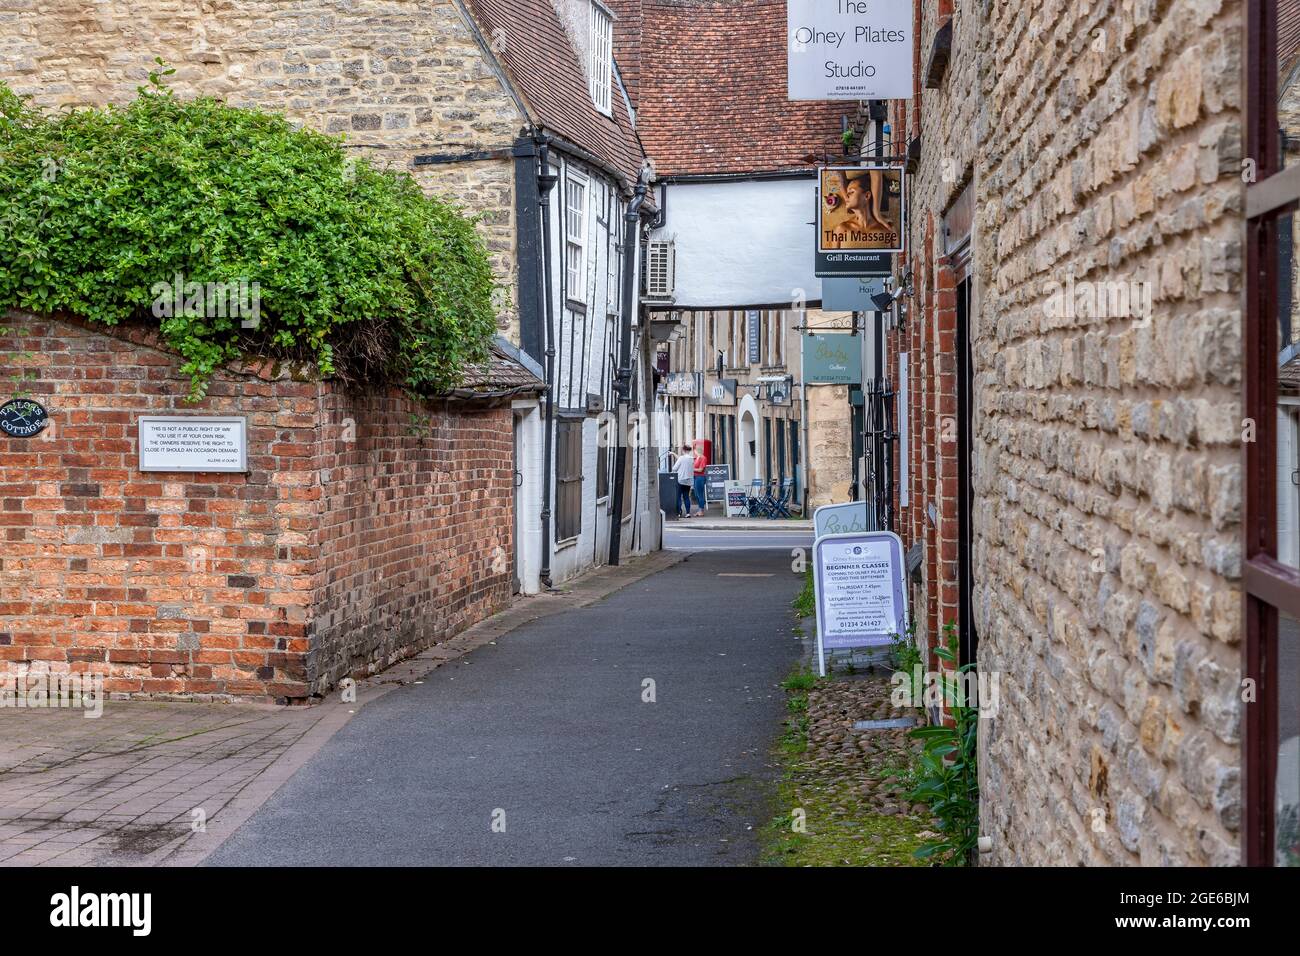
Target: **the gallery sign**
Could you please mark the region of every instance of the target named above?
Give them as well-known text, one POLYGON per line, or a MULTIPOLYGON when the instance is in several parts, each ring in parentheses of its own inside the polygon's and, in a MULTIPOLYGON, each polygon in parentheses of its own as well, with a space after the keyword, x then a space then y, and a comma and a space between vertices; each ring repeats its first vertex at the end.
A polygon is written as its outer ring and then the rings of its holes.
POLYGON ((815 274, 819 276, 868 276, 890 274, 891 255, 903 251, 906 224, 904 196, 904 169, 898 165, 826 166, 818 170, 815 274))
POLYGON ((788 96, 790 100, 841 100, 908 99, 913 96, 913 4, 904 0, 787 0, 788 96))
POLYGON ((846 333, 808 334, 802 349, 802 381, 805 385, 824 384, 862 384, 861 359, 862 338, 846 333))

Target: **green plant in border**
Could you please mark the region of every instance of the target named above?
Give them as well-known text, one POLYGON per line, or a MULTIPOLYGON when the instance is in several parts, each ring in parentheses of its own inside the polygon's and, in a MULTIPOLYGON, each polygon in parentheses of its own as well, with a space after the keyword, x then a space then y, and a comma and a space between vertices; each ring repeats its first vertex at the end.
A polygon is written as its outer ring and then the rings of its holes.
POLYGON ((496 325, 492 297, 496 288, 484 242, 457 206, 426 195, 407 173, 378 169, 347 154, 339 139, 292 125, 283 115, 235 107, 208 96, 182 102, 165 86, 162 60, 131 104, 45 115, 0 82, 0 307, 47 313, 63 310, 106 325, 142 319, 159 327, 166 342, 182 356, 193 399, 201 398, 215 369, 246 354, 303 359, 351 384, 395 385, 419 396, 437 394, 457 385, 466 366, 483 362, 496 325), (256 328, 209 308, 186 308, 176 315, 157 314, 158 286, 180 275, 185 283, 257 283, 260 302, 256 328))
POLYGON ((792 603, 792 607, 800 617, 812 616, 815 612, 815 594, 812 568, 806 568, 805 573, 805 579, 803 587, 792 603))
POLYGON ((918 675, 916 667, 923 662, 915 637, 915 623, 910 623, 904 635, 894 635, 892 644, 896 665, 896 673, 902 673, 906 675, 910 688, 910 699, 914 706, 920 706, 924 689, 924 675, 918 675))
MULTIPOLYGON (((962 684, 949 670, 941 673, 943 697, 953 724, 920 727, 910 731, 910 735, 923 741, 915 772, 919 780, 908 798, 928 804, 937 821, 941 836, 918 849, 915 854, 919 858, 936 858, 949 866, 969 866, 978 841, 978 781, 976 763, 978 709, 967 705, 962 684)), ((944 645, 935 649, 935 654, 947 664, 956 665, 959 659, 956 626, 950 623, 944 626, 944 645)), ((955 666, 955 673, 960 676, 974 669, 974 664, 955 666)))

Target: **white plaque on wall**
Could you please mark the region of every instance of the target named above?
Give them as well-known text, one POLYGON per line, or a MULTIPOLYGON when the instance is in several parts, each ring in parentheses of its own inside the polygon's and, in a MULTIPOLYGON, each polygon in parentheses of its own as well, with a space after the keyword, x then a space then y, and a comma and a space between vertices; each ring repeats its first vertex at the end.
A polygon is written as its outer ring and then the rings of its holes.
POLYGON ((156 416, 138 418, 138 440, 139 470, 156 472, 247 472, 247 450, 246 419, 242 417, 156 416))

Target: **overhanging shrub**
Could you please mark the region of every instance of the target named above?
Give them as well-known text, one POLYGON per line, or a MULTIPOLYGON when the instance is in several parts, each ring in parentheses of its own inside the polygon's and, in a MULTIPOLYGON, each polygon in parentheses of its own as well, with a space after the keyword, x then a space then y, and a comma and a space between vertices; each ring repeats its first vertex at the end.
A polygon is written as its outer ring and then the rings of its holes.
POLYGON ((161 70, 129 105, 48 115, 35 110, 0 82, 0 306, 43 312, 65 310, 108 325, 145 318, 159 324, 166 341, 182 355, 197 398, 217 366, 248 353, 315 360, 321 371, 353 383, 394 384, 418 394, 435 394, 456 385, 465 365, 482 361, 495 327, 492 274, 485 248, 470 219, 449 203, 426 196, 406 173, 381 170, 348 155, 337 139, 293 126, 281 115, 230 106, 211 97, 182 102, 163 85, 161 70), (214 291, 241 289, 256 315, 229 307, 214 291))

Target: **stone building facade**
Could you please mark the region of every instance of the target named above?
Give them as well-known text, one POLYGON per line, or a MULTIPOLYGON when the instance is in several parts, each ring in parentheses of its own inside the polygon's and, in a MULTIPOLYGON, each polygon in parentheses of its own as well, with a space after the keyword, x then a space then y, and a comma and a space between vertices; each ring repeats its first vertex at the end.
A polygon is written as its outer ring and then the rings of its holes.
MULTIPOLYGON (((201 402, 188 403, 189 377, 155 333, 140 328, 107 330, 69 318, 9 313, 0 347, 28 373, 22 387, 49 412, 50 426, 31 438, 0 437, 0 570, 0 673, 102 674, 106 692, 118 697, 261 698, 291 704, 323 693, 346 677, 364 676, 452 635, 502 607, 511 595, 514 475, 511 406, 472 395, 422 406, 396 393, 358 395, 273 362, 219 371, 201 402), (163 473, 138 469, 136 422, 141 415, 235 415, 247 420, 246 473, 163 473)), ((542 384, 525 373, 509 389, 535 395, 542 384)))
MULTIPOLYGON (((421 184, 478 212, 497 276, 514 291, 516 285, 513 163, 509 148, 520 131, 520 110, 497 69, 485 56, 461 5, 453 0, 386 0, 363 4, 302 0, 289 5, 273 0, 239 0, 229 3, 51 1, 0 5, 0 60, 6 63, 4 77, 14 90, 44 107, 92 106, 130 101, 160 58, 176 72, 165 79, 180 98, 213 95, 233 104, 277 111, 308 127, 345 136, 346 145, 376 163, 410 171, 421 184), (464 161, 416 167, 415 157, 432 153, 460 153, 464 161)), ((517 341, 517 314, 508 309, 501 314, 502 327, 517 341)))
POLYGON ((1236 2, 976 3, 918 2, 915 98, 891 105, 889 154, 912 160, 909 250, 897 273, 912 272, 914 297, 904 300, 885 339, 890 369, 906 352, 913 383, 908 395, 907 505, 896 498, 897 530, 918 558, 911 587, 920 639, 932 648, 944 624, 967 622, 963 656, 1001 681, 997 714, 980 722, 981 831, 992 843, 982 862, 996 864, 1232 864, 1239 859, 1242 694, 1240 679, 1241 236, 1244 195, 1240 125, 1242 10, 1236 2))

